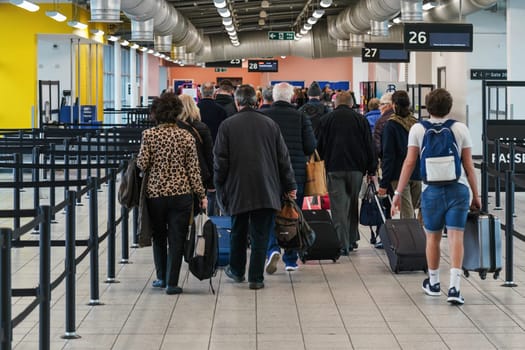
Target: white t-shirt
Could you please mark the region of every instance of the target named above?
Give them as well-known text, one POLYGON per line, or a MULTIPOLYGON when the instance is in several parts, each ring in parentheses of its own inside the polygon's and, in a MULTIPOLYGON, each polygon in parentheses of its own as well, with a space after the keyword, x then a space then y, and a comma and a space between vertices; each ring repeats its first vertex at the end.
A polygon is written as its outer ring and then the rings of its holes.
MULTIPOLYGON (((465 148, 472 148, 472 142, 470 134, 468 129, 466 125, 457 121, 452 125, 451 129, 455 137, 458 146, 461 151, 465 148)), ((420 155, 424 136, 425 134, 425 130, 424 126, 420 123, 415 123, 411 128, 409 132, 408 141, 408 146, 415 146, 419 148, 420 155)), ((461 171, 461 175, 458 182, 463 184, 468 187, 469 186, 465 171, 462 165, 461 171)), ((430 118, 429 121, 431 123, 442 123, 451 118, 430 118)), ((423 183, 422 190, 424 191, 427 185, 423 183)))

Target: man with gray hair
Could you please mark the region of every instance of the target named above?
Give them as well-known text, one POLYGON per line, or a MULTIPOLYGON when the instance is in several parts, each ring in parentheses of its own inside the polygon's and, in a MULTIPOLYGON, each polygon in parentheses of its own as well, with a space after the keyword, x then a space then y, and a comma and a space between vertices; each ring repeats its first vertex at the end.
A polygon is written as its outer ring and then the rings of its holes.
POLYGON ((240 111, 225 120, 220 126, 214 148, 214 179, 218 198, 227 214, 232 216, 231 246, 229 266, 225 267, 225 274, 236 283, 244 282, 247 257, 248 234, 250 236, 251 253, 248 274, 249 289, 264 289, 264 265, 269 233, 273 224, 275 211, 281 209, 281 196, 285 193, 294 199, 296 194, 296 185, 287 148, 277 124, 269 118, 254 109, 257 102, 254 88, 249 85, 240 85, 235 94, 235 101, 240 111))
POLYGON ((271 86, 264 88, 262 91, 263 102, 261 106, 259 108, 260 111, 264 113, 264 109, 270 108, 274 100, 273 99, 273 88, 271 86))
MULTIPOLYGON (((308 158, 314 151, 316 147, 316 140, 311 125, 310 119, 305 115, 297 110, 291 103, 294 92, 294 88, 290 84, 283 82, 274 86, 272 94, 274 102, 271 107, 261 111, 278 124, 289 152, 297 186, 297 195, 296 202, 301 208, 304 195, 304 184, 306 180, 306 162, 308 158)), ((272 275, 276 270, 276 266, 280 258, 280 248, 276 240, 272 227, 268 249, 268 260, 266 266, 266 272, 272 275)), ((295 271, 298 267, 297 263, 298 255, 296 250, 287 249, 283 256, 286 271, 295 271)))

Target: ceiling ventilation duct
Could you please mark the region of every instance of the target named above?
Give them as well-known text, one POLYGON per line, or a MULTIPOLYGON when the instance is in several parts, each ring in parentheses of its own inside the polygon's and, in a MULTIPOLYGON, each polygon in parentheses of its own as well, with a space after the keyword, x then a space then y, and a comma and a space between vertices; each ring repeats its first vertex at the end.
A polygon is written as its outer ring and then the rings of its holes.
POLYGON ((186 53, 183 62, 187 65, 195 65, 196 61, 196 57, 195 53, 191 52, 192 53, 186 53))
POLYGON ((352 48, 351 44, 349 40, 343 40, 337 39, 337 51, 340 52, 350 52, 352 48))
POLYGON ((419 22, 423 21, 422 0, 401 0, 401 18, 402 22, 419 22))
POLYGON ((141 21, 142 20, 137 20, 131 19, 131 40, 136 41, 154 41, 154 20, 152 19, 141 21))
POLYGON ((121 22, 120 17, 121 0, 91 0, 90 4, 91 22, 121 22))
POLYGON ((375 36, 388 36, 389 32, 389 22, 387 21, 377 21, 371 20, 370 23, 370 35, 375 36))
POLYGON ((382 22, 388 20, 397 15, 400 10, 400 0, 362 0, 354 5, 350 6, 345 9, 337 16, 335 21, 329 21, 328 24, 330 36, 335 39, 347 40, 349 33, 360 34, 368 32, 371 28, 371 20, 382 22))
POLYGON ((184 46, 175 46, 174 48, 173 46, 172 58, 178 60, 183 60, 185 59, 186 51, 186 47, 184 46))
POLYGON ((154 49, 159 52, 170 52, 171 54, 172 46, 172 41, 173 43, 172 35, 155 35, 154 45, 154 49))
POLYGON ((463 17, 480 10, 486 9, 497 4, 498 0, 452 0, 447 3, 444 3, 439 6, 424 12, 423 17, 425 21, 432 22, 458 20, 460 16, 460 11, 463 17))
POLYGON ((132 19, 139 20, 148 20, 153 18, 154 22, 154 28, 155 34, 162 35, 172 35, 173 43, 178 46, 186 46, 186 52, 199 52, 203 45, 202 39, 199 33, 193 25, 185 18, 171 5, 164 0, 121 0, 121 9, 126 15, 132 19))
POLYGON ((360 34, 356 34, 352 33, 351 35, 350 33, 350 45, 353 47, 361 48, 364 47, 364 41, 365 43, 364 35, 360 34))

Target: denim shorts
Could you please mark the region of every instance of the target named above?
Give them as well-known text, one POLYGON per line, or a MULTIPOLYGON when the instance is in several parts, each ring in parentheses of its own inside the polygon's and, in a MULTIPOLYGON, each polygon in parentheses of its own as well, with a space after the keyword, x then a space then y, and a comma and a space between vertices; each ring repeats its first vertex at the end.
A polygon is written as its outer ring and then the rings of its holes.
POLYGON ((431 185, 427 186, 421 196, 421 206, 422 214, 425 230, 430 233, 437 233, 442 231, 445 225, 447 229, 460 230, 464 230, 465 225, 469 208, 469 202, 470 196, 468 187, 463 184, 457 183, 447 185, 439 186, 431 185))

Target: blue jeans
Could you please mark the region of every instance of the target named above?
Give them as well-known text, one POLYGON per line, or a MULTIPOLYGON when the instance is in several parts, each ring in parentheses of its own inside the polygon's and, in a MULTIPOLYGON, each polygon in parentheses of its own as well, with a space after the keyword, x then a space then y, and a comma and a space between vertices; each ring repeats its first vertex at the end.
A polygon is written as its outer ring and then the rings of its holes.
MULTIPOLYGON (((267 257, 269 258, 271 254, 276 251, 280 253, 280 248, 278 244, 277 240, 275 236, 275 221, 273 221, 272 224, 269 236, 269 240, 267 252, 267 257)), ((293 249, 285 249, 282 259, 286 266, 292 265, 296 264, 298 258, 298 254, 297 250, 293 249)), ((296 202, 301 209, 304 198, 304 184, 297 184, 297 189, 296 202)))
POLYGON ((459 230, 463 231, 465 226, 469 207, 469 189, 464 184, 457 183, 441 186, 428 185, 422 194, 421 199, 421 207, 423 220, 425 228, 429 233, 442 231, 444 225, 449 229, 459 230))
POLYGON ((263 282, 264 278, 264 270, 266 250, 270 228, 274 222, 275 210, 271 209, 260 209, 234 215, 232 217, 232 229, 230 239, 230 268, 234 275, 239 276, 245 276, 247 257, 248 233, 250 236, 251 253, 248 274, 248 282, 263 282))

